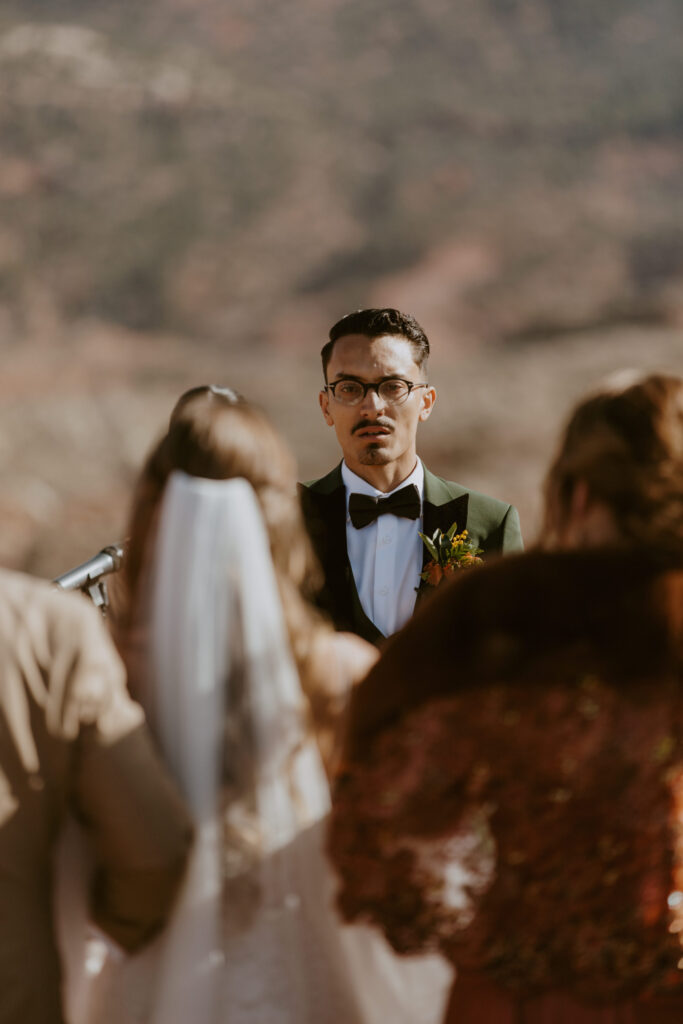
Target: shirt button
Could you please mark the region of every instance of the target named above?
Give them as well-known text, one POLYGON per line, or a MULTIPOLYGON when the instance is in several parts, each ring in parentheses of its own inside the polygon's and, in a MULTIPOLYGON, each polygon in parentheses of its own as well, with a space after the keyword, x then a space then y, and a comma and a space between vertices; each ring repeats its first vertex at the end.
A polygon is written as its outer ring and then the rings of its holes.
POLYGON ((384 586, 380 588, 379 588, 378 592, 380 596, 386 596, 388 593, 388 587, 384 586))

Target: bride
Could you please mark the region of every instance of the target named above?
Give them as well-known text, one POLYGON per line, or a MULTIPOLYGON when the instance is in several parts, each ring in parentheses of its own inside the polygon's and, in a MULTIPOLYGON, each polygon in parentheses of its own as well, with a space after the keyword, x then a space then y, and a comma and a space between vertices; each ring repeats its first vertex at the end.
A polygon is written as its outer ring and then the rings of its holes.
POLYGON ((334 906, 334 887, 324 850, 324 828, 329 809, 328 770, 332 770, 338 720, 354 677, 363 674, 374 655, 359 641, 334 634, 301 597, 312 569, 298 509, 292 460, 266 418, 233 394, 209 388, 200 390, 173 418, 168 433, 149 458, 138 489, 129 550, 127 609, 119 610, 119 636, 131 667, 132 685, 145 708, 167 763, 183 789, 197 823, 197 839, 186 882, 168 932, 146 953, 113 966, 110 956, 100 982, 98 1021, 170 1023, 227 1021, 233 1024, 429 1024, 440 1019, 450 979, 448 969, 432 958, 399 958, 369 928, 341 924, 334 906))

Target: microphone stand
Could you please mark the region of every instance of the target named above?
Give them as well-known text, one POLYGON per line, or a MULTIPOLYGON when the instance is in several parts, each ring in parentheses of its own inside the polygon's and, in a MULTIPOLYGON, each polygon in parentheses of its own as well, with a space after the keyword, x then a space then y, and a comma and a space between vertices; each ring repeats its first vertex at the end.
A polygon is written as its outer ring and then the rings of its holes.
POLYGON ((88 596, 105 616, 109 603, 108 593, 104 577, 109 574, 118 571, 122 564, 124 550, 121 544, 113 544, 102 549, 99 553, 80 565, 55 578, 52 582, 63 590, 79 590, 88 596))

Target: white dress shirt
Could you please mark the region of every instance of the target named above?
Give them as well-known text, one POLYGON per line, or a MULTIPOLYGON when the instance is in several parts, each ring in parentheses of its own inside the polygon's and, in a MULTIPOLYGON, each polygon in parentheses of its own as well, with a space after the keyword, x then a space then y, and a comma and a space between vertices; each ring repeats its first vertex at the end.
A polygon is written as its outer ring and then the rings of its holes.
POLYGON ((348 556, 363 611, 384 635, 388 636, 403 626, 413 613, 423 558, 423 545, 418 532, 422 530, 422 517, 413 520, 384 513, 374 522, 360 529, 353 527, 348 511, 350 493, 358 493, 374 497, 385 497, 410 484, 416 484, 422 506, 424 495, 424 467, 418 458, 414 471, 391 492, 382 492, 351 471, 343 461, 341 469, 346 495, 346 535, 348 556))

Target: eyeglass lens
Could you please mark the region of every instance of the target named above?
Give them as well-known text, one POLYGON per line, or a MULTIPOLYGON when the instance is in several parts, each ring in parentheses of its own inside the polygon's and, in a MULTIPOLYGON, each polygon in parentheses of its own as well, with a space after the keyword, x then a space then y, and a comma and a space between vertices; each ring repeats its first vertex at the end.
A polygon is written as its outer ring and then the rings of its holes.
POLYGON ((350 380, 341 381, 332 386, 334 397, 343 404, 351 405, 359 403, 365 396, 368 390, 376 390, 381 399, 390 404, 396 404, 406 399, 410 392, 412 386, 401 379, 388 379, 375 384, 364 384, 358 381, 350 380))

